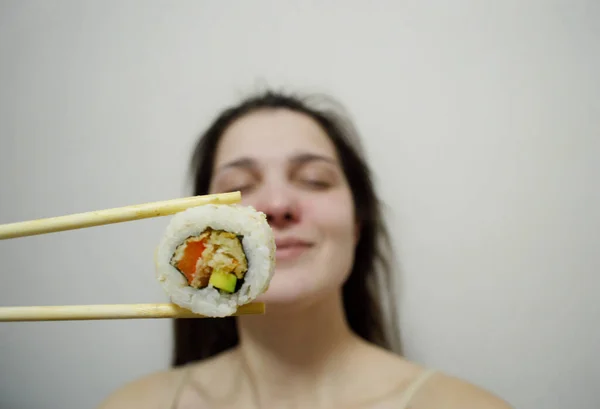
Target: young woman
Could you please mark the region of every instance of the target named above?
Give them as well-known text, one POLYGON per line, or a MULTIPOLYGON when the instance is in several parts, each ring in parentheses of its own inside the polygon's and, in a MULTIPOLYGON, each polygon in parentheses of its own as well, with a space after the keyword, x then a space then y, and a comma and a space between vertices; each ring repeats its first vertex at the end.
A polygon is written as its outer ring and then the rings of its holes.
POLYGON ((244 101, 219 115, 200 140, 193 157, 196 195, 241 190, 244 203, 265 213, 274 232, 277 248, 276 271, 268 290, 259 300, 267 304, 267 315, 219 319, 176 321, 174 368, 145 377, 121 388, 104 402, 103 409, 266 408, 336 408, 455 409, 474 408, 505 409, 510 408, 503 400, 469 383, 408 361, 401 356, 394 316, 386 324, 383 311, 394 311, 391 278, 390 245, 368 167, 361 153, 352 125, 335 109, 320 109, 308 99, 267 91, 244 101))

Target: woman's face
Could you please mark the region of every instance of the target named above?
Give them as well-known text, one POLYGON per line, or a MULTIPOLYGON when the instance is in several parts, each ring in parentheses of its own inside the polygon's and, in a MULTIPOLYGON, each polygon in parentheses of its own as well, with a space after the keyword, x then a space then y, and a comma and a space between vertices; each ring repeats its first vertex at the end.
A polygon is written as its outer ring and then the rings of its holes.
POLYGON ((280 109, 257 111, 241 118, 232 124, 223 135, 216 152, 214 172, 210 190, 214 193, 240 190, 242 194, 242 204, 249 205, 266 214, 276 240, 276 270, 268 291, 260 297, 260 301, 273 304, 309 302, 340 288, 351 270, 358 229, 356 224, 351 192, 339 162, 333 143, 315 121, 306 115, 288 110, 280 109))

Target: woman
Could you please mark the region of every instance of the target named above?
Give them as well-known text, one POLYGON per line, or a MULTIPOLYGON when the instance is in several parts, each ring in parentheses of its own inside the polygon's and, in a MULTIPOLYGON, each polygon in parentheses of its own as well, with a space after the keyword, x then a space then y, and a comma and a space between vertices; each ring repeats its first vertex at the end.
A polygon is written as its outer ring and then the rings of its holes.
MULTIPOLYGON (((401 408, 423 409, 510 408, 505 402, 488 392, 466 382, 422 367, 403 358, 399 353, 394 318, 386 325, 383 319, 383 303, 377 287, 390 289, 391 267, 388 239, 367 165, 362 157, 351 125, 333 110, 317 108, 306 99, 267 91, 223 112, 201 138, 194 155, 195 194, 203 194, 240 190, 244 203, 265 213, 274 232, 277 246, 276 271, 268 290, 259 300, 268 305, 267 315, 208 320, 183 320, 175 322, 175 356, 173 369, 151 375, 127 385, 108 398, 102 409, 132 408, 401 408)), ((394 311, 393 296, 388 296, 387 311, 394 311)))

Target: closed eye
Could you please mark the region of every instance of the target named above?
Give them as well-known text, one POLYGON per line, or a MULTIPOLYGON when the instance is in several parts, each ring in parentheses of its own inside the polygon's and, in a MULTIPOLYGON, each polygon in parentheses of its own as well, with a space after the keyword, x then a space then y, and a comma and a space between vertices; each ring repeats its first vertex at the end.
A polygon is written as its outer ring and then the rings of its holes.
POLYGON ((331 165, 320 162, 321 163, 312 163, 306 164, 299 169, 294 177, 300 185, 315 190, 326 190, 336 185, 339 178, 331 165))
POLYGON ((227 190, 232 191, 239 191, 242 193, 250 191, 253 186, 252 184, 243 184, 245 185, 235 186, 232 188, 227 189, 227 190))
POLYGON ((306 179, 308 180, 303 180, 303 183, 311 187, 313 187, 319 189, 325 189, 330 187, 331 185, 330 183, 325 181, 320 180, 316 180, 306 179))

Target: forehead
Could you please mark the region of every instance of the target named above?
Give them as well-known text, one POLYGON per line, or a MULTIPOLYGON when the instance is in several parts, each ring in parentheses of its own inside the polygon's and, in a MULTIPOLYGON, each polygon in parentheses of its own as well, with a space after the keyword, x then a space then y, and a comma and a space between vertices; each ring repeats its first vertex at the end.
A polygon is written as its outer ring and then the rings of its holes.
POLYGON ((333 159, 337 157, 333 143, 321 127, 311 118, 304 114, 284 109, 271 109, 254 112, 235 121, 223 134, 216 153, 215 166, 245 157, 268 160, 284 160, 293 155, 309 153, 329 157, 333 159))

